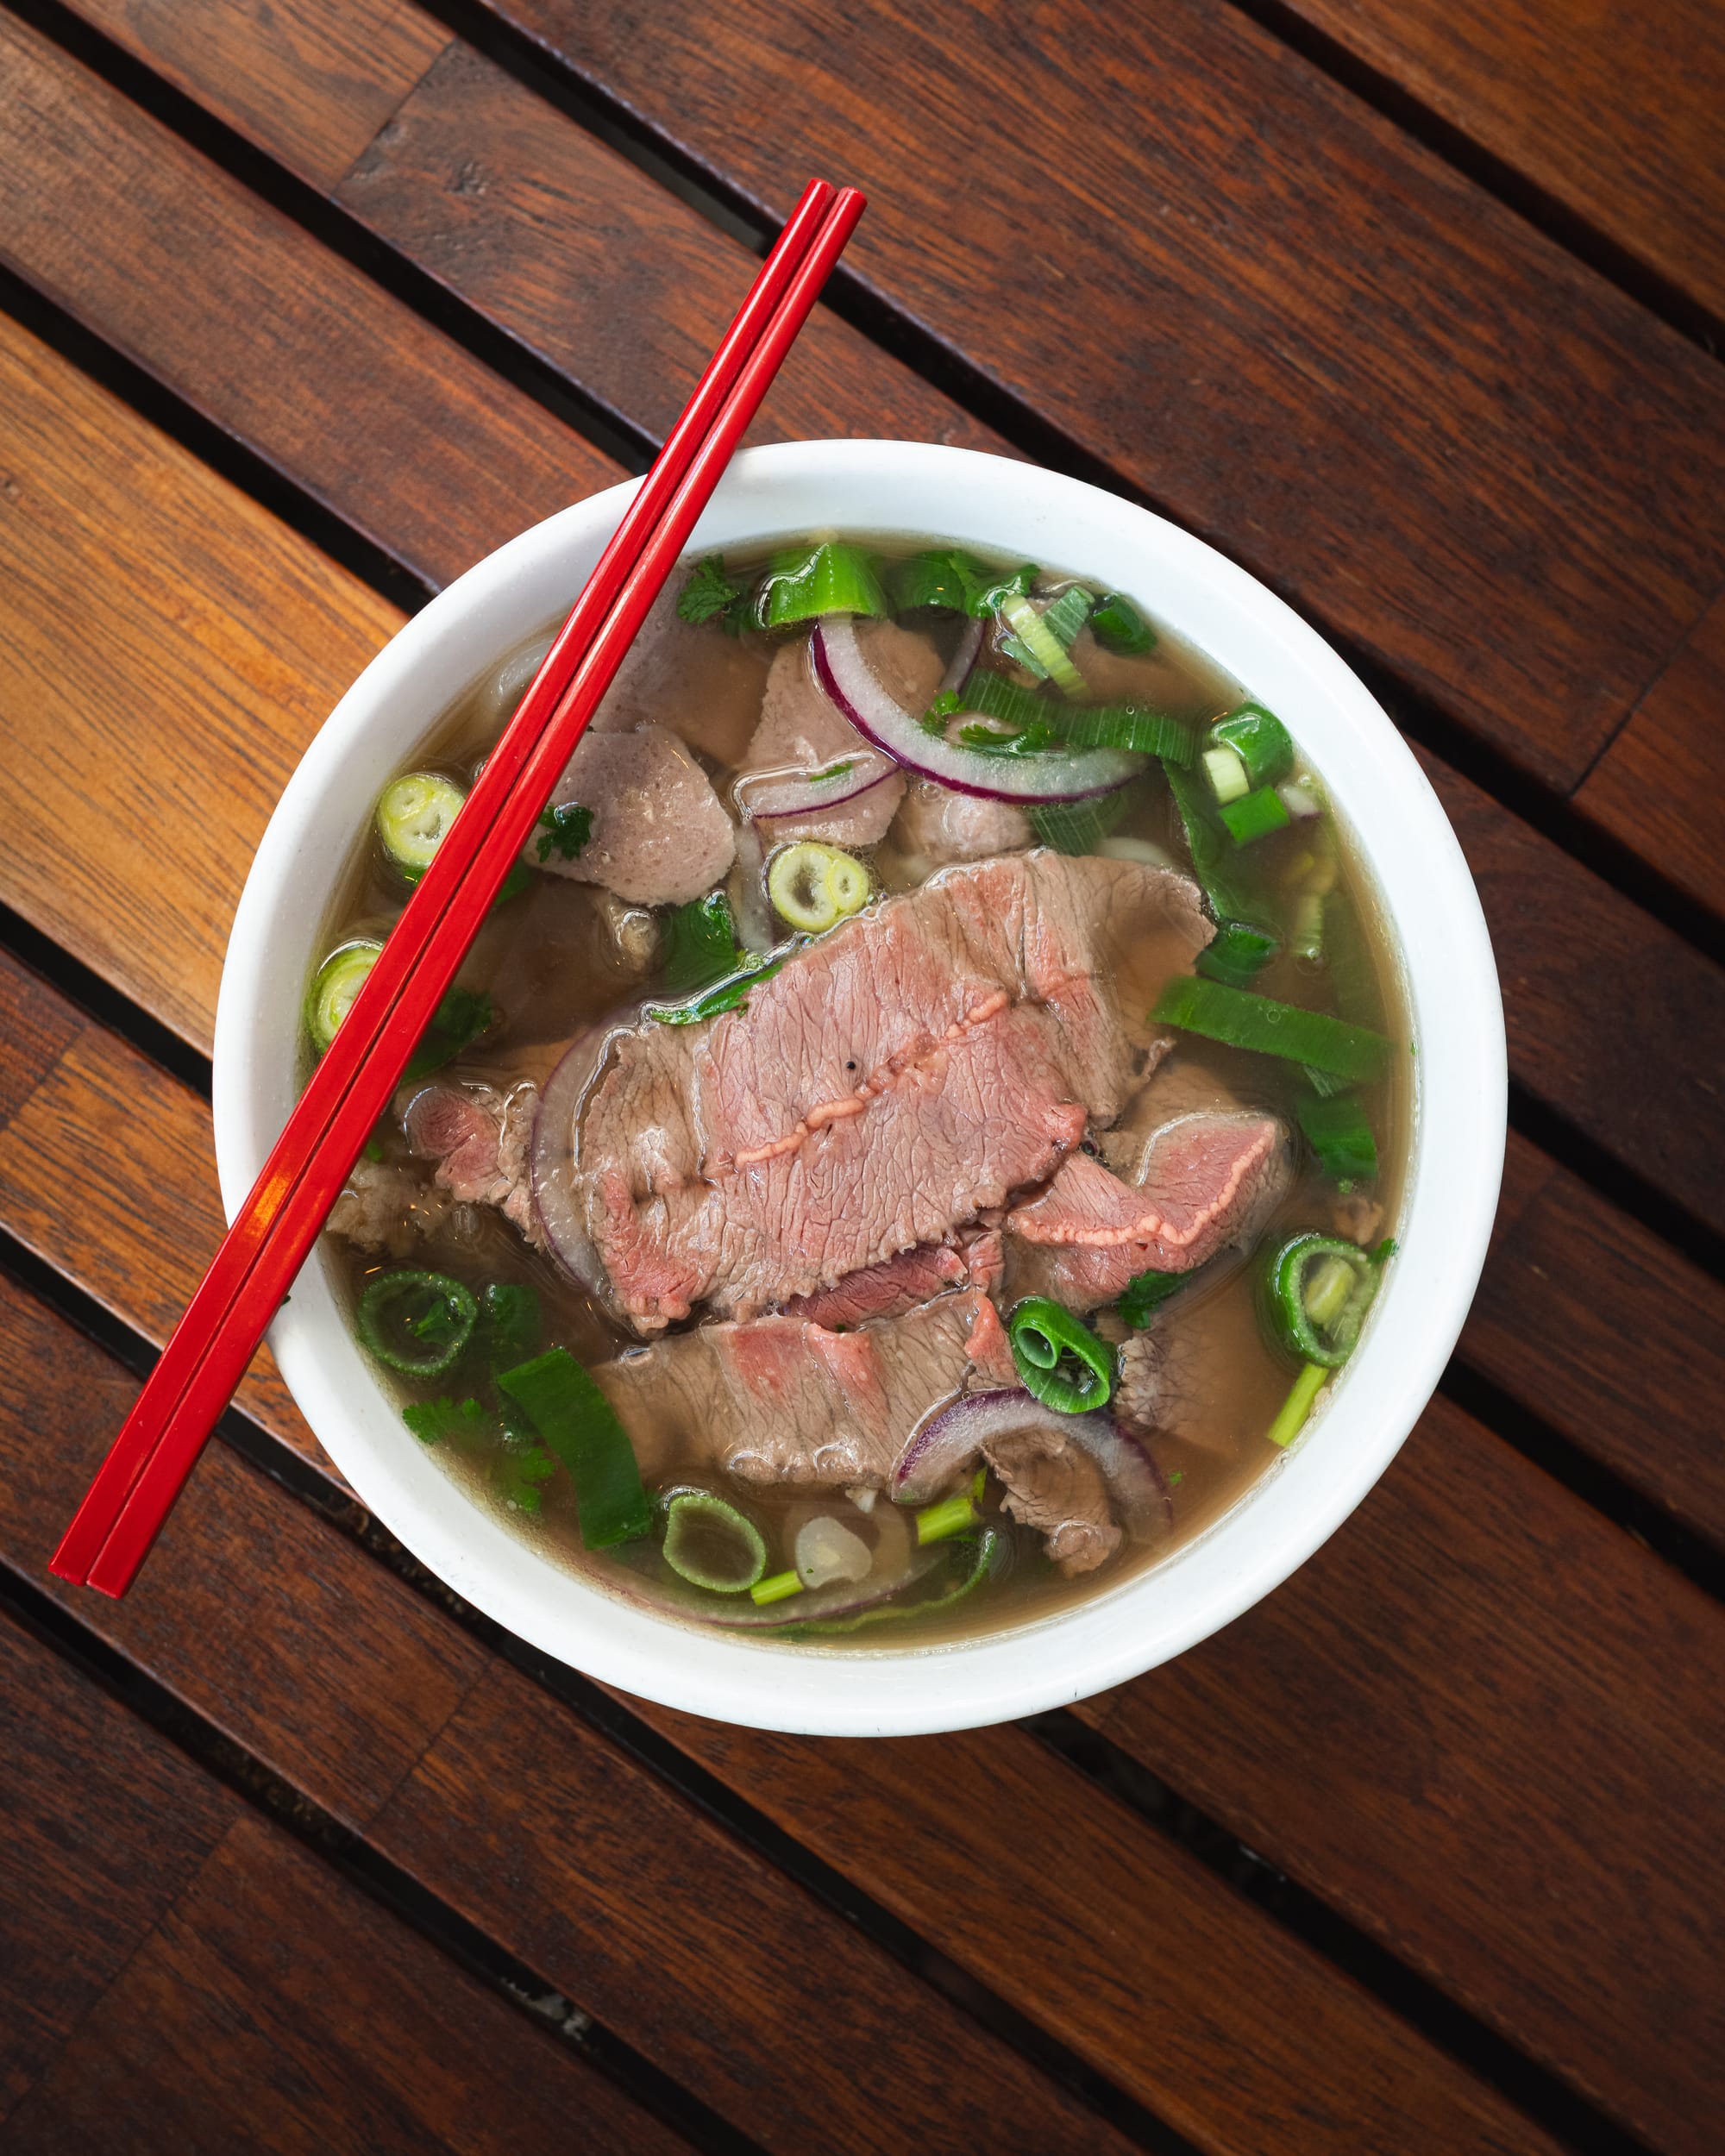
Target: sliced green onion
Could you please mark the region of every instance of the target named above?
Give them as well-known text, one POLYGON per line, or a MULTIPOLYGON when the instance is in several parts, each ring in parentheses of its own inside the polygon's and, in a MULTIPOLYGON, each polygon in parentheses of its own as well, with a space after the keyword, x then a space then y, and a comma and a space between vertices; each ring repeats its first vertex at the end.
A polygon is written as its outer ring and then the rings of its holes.
POLYGON ((1330 1374, 1328 1368, 1311 1363, 1303 1367, 1266 1434, 1269 1442, 1282 1448, 1289 1445, 1305 1425, 1318 1394, 1330 1374))
POLYGON ((666 988, 675 995, 699 990, 737 971, 739 962, 731 907, 723 892, 717 892, 675 908, 666 921, 662 974, 666 988))
POLYGON ((1191 1273, 1171 1273, 1147 1270, 1131 1278, 1115 1306, 1122 1320, 1137 1330, 1147 1326, 1158 1308, 1194 1277, 1191 1273))
POLYGON ((1351 1242, 1308 1231, 1289 1239, 1270 1253, 1261 1277, 1260 1307, 1270 1330, 1284 1351, 1302 1362, 1329 1369, 1341 1365, 1352 1351, 1377 1288, 1379 1275, 1366 1252, 1351 1242))
MULTIPOLYGON (((894 1599, 858 1611, 847 1617, 812 1621, 786 1628, 776 1636, 787 1639, 795 1639, 851 1632, 873 1623, 928 1616, 948 1609, 970 1594, 1001 1569, 1010 1552, 1009 1538, 1000 1528, 988 1526, 977 1539, 969 1568, 957 1583, 940 1595, 919 1599, 894 1599)), ((955 1555, 962 1554, 967 1545, 958 1541, 952 1545, 955 1555)))
POLYGON ((436 1378, 450 1370, 467 1348, 478 1317, 478 1302, 466 1285, 443 1274, 399 1268, 371 1281, 360 1297, 355 1313, 356 1328, 362 1344, 378 1360, 398 1372, 423 1381, 436 1378))
POLYGON ((1051 720, 1065 743, 1071 746, 1108 748, 1154 755, 1177 766, 1189 765, 1195 755, 1195 736, 1189 726, 1167 714, 1132 704, 1057 708, 1051 720))
POLYGON ((1020 1381, 1038 1401, 1062 1413, 1082 1413, 1106 1405, 1113 1388, 1113 1356, 1083 1321, 1048 1298, 1032 1298, 1018 1304, 1007 1321, 1008 1339, 1020 1381))
POLYGON ((791 1570, 759 1580, 750 1587, 751 1599, 758 1605, 768 1605, 790 1597, 803 1591, 801 1580, 796 1570, 791 1570))
POLYGON ((1191 976, 1177 976, 1166 985, 1151 1016, 1153 1023, 1174 1025, 1228 1045, 1277 1056, 1359 1082, 1369 1082, 1382 1074, 1392 1045, 1383 1035, 1322 1013, 1284 1004, 1214 981, 1191 976))
POLYGON ((902 613, 926 606, 969 615, 974 602, 994 580, 994 573, 978 559, 962 548, 923 551, 893 566, 888 572, 888 583, 897 610, 902 613))
POLYGON ((1039 841, 1070 856, 1093 853, 1102 840, 1116 828, 1130 804, 1131 788, 1127 786, 1107 794, 1073 801, 1038 804, 1029 808, 1028 816, 1033 831, 1039 841))
POLYGON ((1321 961, 1325 952, 1324 931, 1327 899, 1320 893, 1308 891, 1298 897, 1293 907, 1289 934, 1289 946, 1295 956, 1314 962, 1321 961))
POLYGON ((1378 1171, 1378 1158, 1371 1127, 1359 1102, 1349 1097, 1300 1099, 1295 1115, 1323 1169, 1346 1195, 1357 1181, 1374 1178, 1378 1171))
POLYGON ((1131 655, 1139 655, 1153 649, 1157 641, 1157 634, 1134 602, 1120 592, 1109 592, 1093 608, 1088 624, 1097 642, 1109 651, 1131 655))
POLYGON ((862 909, 870 893, 868 872, 854 856, 839 849, 818 842, 806 841, 790 845, 775 856, 768 874, 768 893, 774 907, 792 927, 806 933, 821 933, 862 909))
POLYGON ((1205 750, 1200 759, 1218 805, 1223 805, 1245 797, 1251 789, 1250 780, 1244 761, 1235 750, 1225 744, 1205 750))
POLYGON ((760 617, 766 629, 778 629, 832 613, 884 617, 893 611, 880 581, 873 556, 865 548, 833 540, 813 547, 783 550, 774 556, 762 586, 760 617))
POLYGON ((974 617, 986 620, 997 613, 1008 598, 1027 596, 1039 573, 1037 564, 1025 563, 1002 576, 990 572, 992 580, 972 598, 969 611, 974 617))
POLYGON ((1193 862, 1193 870, 1218 923, 1255 923, 1264 910, 1258 899, 1240 881, 1238 852, 1220 825, 1208 788, 1196 772, 1183 768, 1175 761, 1164 759, 1164 766, 1193 862))
POLYGON ((315 1051, 320 1056, 326 1051, 381 952, 381 943, 369 939, 356 939, 333 950, 322 962, 309 993, 305 1008, 305 1024, 315 1051))
POLYGON ((1327 968, 1339 1011, 1345 1018, 1356 1025, 1372 1025, 1382 1024, 1383 1001, 1370 944, 1352 899, 1344 890, 1332 890, 1324 899, 1324 936, 1327 968))
POLYGON ((1042 612, 1025 596, 1012 592, 1002 599, 999 610, 1000 619, 1038 667, 1067 696, 1081 696, 1086 688, 1083 679, 1057 636, 1050 629, 1042 612))
POLYGON ((958 743, 983 754, 1015 756, 1044 755, 1057 745, 1053 727, 1045 724, 1017 730, 1001 727, 989 721, 961 726, 957 736, 958 743))
POLYGON ((1241 923, 1226 922, 1220 927, 1211 943, 1198 955, 1194 965, 1205 977, 1237 987, 1245 987, 1278 952, 1279 940, 1269 931, 1241 923))
POLYGON ((1348 1079, 1308 1066, 1302 1068, 1302 1075, 1313 1091, 1321 1099, 1329 1099, 1348 1089, 1351 1082, 1348 1079))
POLYGON ((984 669, 973 670, 959 693, 955 709, 999 720, 1007 725, 1022 730, 1049 724, 1055 716, 1055 709, 1044 695, 1008 680, 1004 675, 984 669))
POLYGON ((742 1593, 760 1583, 766 1567, 766 1544, 755 1524, 722 1497, 702 1489, 678 1492, 668 1501, 662 1554, 672 1570, 692 1585, 718 1593, 742 1593))
POLYGON ((1239 799, 1221 804, 1218 812, 1238 845, 1244 846, 1286 826, 1291 820, 1289 812, 1273 787, 1262 787, 1239 799))
POLYGON ((1044 625, 1068 650, 1089 615, 1092 603, 1090 594, 1077 586, 1071 586, 1051 601, 1043 611, 1044 625))
POLYGON ((914 1514, 918 1545, 924 1545, 959 1534, 977 1523, 981 1516, 971 1495, 966 1491, 923 1508, 914 1514))
POLYGON ((387 859, 409 883, 417 882, 430 862, 466 799, 465 793, 449 780, 435 773, 416 772, 392 780, 379 798, 374 814, 375 827, 387 859))
POLYGON ((1241 757, 1252 787, 1271 785, 1286 775, 1294 762, 1294 745, 1286 726, 1263 705, 1248 702, 1214 724, 1210 730, 1213 739, 1233 748, 1241 757))
POLYGON ((646 1535, 653 1520, 630 1442, 609 1401, 589 1373, 562 1348, 555 1348, 498 1376, 503 1393, 516 1402, 570 1474, 579 1507, 582 1542, 589 1549, 605 1548, 646 1535))

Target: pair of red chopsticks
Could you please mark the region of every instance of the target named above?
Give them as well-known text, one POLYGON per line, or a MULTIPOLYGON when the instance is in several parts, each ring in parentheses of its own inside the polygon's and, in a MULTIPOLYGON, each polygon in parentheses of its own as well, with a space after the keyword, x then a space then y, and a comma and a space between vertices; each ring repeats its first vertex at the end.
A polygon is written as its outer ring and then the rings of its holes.
POLYGON ((865 198, 819 179, 810 184, 479 779, 397 923, 51 1560, 56 1575, 118 1597, 129 1588, 321 1227, 578 742, 861 215, 865 198))

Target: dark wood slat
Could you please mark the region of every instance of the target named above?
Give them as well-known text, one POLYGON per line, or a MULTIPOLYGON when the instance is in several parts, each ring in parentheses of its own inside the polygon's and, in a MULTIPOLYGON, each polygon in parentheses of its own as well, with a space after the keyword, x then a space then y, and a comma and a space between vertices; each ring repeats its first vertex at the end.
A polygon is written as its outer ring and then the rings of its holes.
MULTIPOLYGON (((1003 1732, 932 1747, 831 1747, 750 1737, 647 1710, 680 1744, 911 1922, 1170 2117, 1198 2109, 1226 2135, 1262 2117, 1278 2084, 1305 2089, 1302 2107, 1327 2102, 1301 2035, 1354 2009, 1331 1999, 1314 1965, 1270 1983, 1252 1973, 1292 1949, 1258 1936, 1241 1909, 1174 1854, 1122 1833, 1108 1806, 1023 1740, 1003 1732), (1284 2034, 1292 2058, 1261 2033, 1228 2066, 1220 2095, 1198 2082, 1211 2015, 1237 2027, 1239 2001, 1292 1996, 1296 1986, 1306 2010, 1284 2034), (950 1822, 924 1840, 902 1830, 916 1814, 905 1780, 1000 1842, 987 1871, 971 1865, 963 1896, 933 1892, 929 1883, 953 1869, 950 1822), (1000 1821, 1038 1812, 1062 1823, 1057 1838, 1011 1835, 1000 1821), (1067 1940, 1070 1961, 1013 1945, 1031 1924, 1037 1940, 1067 1940), (1118 1935, 1114 1910, 1153 1907, 1157 1921, 1118 1935), (1156 2039, 1135 2049, 1107 2015, 1117 2008, 1156 2039), (1114 1970, 1123 1990, 1089 2001, 1098 1968, 1114 1970), (1107 1897, 1092 1890, 1098 1877, 1116 1883, 1107 1897)), ((217 1219, 203 1104, 92 1025, 0 1135, 0 1220, 82 1282, 154 1338, 175 1316, 217 1219), (119 1251, 107 1263, 87 1232, 41 1206, 37 1190, 61 1187, 84 1174, 87 1214, 111 1225, 119 1251), (137 1102, 129 1147, 101 1144, 114 1099, 137 1102), (141 1258, 131 1257, 129 1222, 148 1204, 160 1221, 141 1258)), ((1658 1411, 1633 1426, 1646 1453, 1665 1442, 1697 1464, 1716 1446, 1717 1375, 1673 1344, 1659 1364, 1663 1298, 1683 1292, 1683 1275, 1613 1267, 1596 1279, 1622 1332, 1651 1338, 1658 1411)), ((1369 1710, 1382 1726, 1409 1718, 1394 1747, 1423 1742, 1427 1696, 1454 1689, 1465 1713, 1490 1713, 1469 1664, 1456 1667, 1452 1637, 1483 1621, 1465 1585, 1447 1576, 1405 1643, 1414 1675, 1385 1667, 1369 1710)), ((1519 1143, 1512 1157, 1509 1235, 1490 1269, 1478 1324, 1495 1332, 1561 1332, 1568 1288, 1515 1254, 1549 1197, 1571 1180, 1519 1143), (1494 1284, 1507 1280, 1521 1299, 1500 1319, 1491 1316, 1494 1284)), ((1357 2115, 1381 2145, 1402 2146, 1366 2103, 1374 2085, 1391 2102, 1401 2076, 1396 2040, 1377 2027, 1347 2040, 1359 2084, 1357 2115)), ((1365 1515, 1393 1572, 1426 1582, 1431 1564, 1403 1509, 1377 1497, 1365 1515)), ((38 1035, 52 1027, 53 992, 20 969, 0 967, 0 1037, 16 1010, 38 1035)), ((1398 1822, 1383 1862, 1410 1895, 1430 1886, 1418 1816, 1398 1822)), ((1557 1386, 1543 1406, 1585 1446, 1602 1420, 1584 1388, 1557 1386)), ((1521 1739, 1539 1756, 1534 1770, 1519 1764, 1496 1794, 1509 1802, 1524 1771, 1566 1775, 1571 1763, 1536 1724, 1521 1739)), ((1619 1247, 1608 1207, 1584 1190, 1576 1200, 1590 1243, 1609 1254, 1619 1247)), ((279 1432, 310 1445, 292 1407, 267 1396, 250 1403, 279 1432)), ((1490 1991, 1453 1938, 1439 1978, 1490 1991)), ((1515 1498, 1536 1539, 1546 1532, 1540 1477, 1522 1470, 1531 1489, 1515 1498)), ((1455 1564, 1465 1566, 1475 1537, 1471 1507, 1450 1532, 1455 1564)), ((1498 1880, 1507 1908, 1538 1923, 1525 1888, 1498 1880)), ((1447 2122, 1452 2099, 1425 2089, 1414 2110, 1447 2122)), ((1559 1594, 1533 1631, 1574 1624, 1559 1594)), ((1371 1610, 1349 1620, 1354 1637, 1373 1638, 1378 1621, 1371 1610)), ((1663 1583, 1665 1572, 1637 1551, 1630 1560, 1663 1583)), ((1690 1331, 1698 1338, 1709 1307, 1704 1300, 1690 1331)), ((1319 1764, 1307 1763, 1317 1789, 1327 1786, 1319 1764)), ((1342 1568, 1360 1527, 1341 1539, 1342 1568)))
POLYGON ((1717 120, 1725 105, 1725 22, 1707 0, 1669 0, 1652 9, 1627 0, 1581 8, 1546 0, 1288 0, 1290 9, 1444 118, 1495 158, 1717 318, 1725 316, 1725 158, 1717 120))
POLYGON ((1421 760, 1461 842, 1485 910, 1502 987, 1511 1073, 1606 1150, 1715 1229, 1725 1225, 1725 1094, 1716 1075, 1725 1062, 1725 973, 1591 872, 1511 816, 1472 783, 1423 752, 1421 760))
POLYGON ((718 15, 692 1, 595 10, 571 0, 486 0, 493 12, 522 28, 764 213, 779 214, 804 169, 833 167, 871 192, 872 208, 846 258, 851 273, 1018 399, 1553 784, 1571 786, 1712 598, 1725 571, 1725 505, 1715 365, 1240 15, 1210 0, 1170 0, 1142 36, 1124 35, 1118 10, 1090 0, 1048 14, 896 1, 743 0, 718 15))
MULTIPOLYGON (((516 531, 623 475, 609 459, 31 30, 0 15, 0 70, 9 93, 0 107, 0 259, 430 584, 442 585, 516 531)), ((297 91, 260 101, 308 114, 327 91, 329 129, 340 128, 346 110, 329 85, 348 78, 350 20, 345 7, 332 21, 319 72, 297 72, 297 91)), ((179 8, 137 9, 140 21, 234 66, 242 97, 254 95, 234 39, 242 24, 218 9, 202 35, 179 8)), ((256 39, 267 54, 285 16, 272 7, 256 22, 256 39)))
POLYGON ((353 1826, 364 1823, 409 1771, 485 1666, 483 1653, 408 1590, 297 1505, 260 1510, 258 1475, 224 1448, 214 1448, 170 1521, 154 1560, 126 1600, 112 1604, 55 1580, 45 1566, 74 1503, 131 1404, 136 1382, 85 1345, 73 1346, 65 1326, 15 1285, 0 1278, 0 1421, 10 1434, 0 1453, 6 1557, 48 1593, 327 1809, 353 1826))
POLYGON ((1725 1285, 1696 1268, 1528 1143, 1511 1134, 1496 1241, 1459 1347, 1460 1355, 1532 1412, 1688 1524, 1725 1545, 1725 1449, 1719 1442, 1722 1398, 1725 1398, 1725 1285))
POLYGON ((1199 1650, 1078 1712, 1211 1810, 1254 1849, 1336 1904, 1663 2149, 1710 2156, 1725 2096, 1725 2002, 1716 1981, 1725 1867, 1717 1827, 1725 1782, 1725 1630, 1716 1606, 1455 1408, 1440 1401, 1355 1518, 1278 1592, 1199 1650))
MULTIPOLYGON (((1704 1143, 1725 1113, 1712 1082, 1721 1049, 1721 975, 1684 944, 1465 782, 1429 762, 1482 881, 1510 1005, 1513 1066, 1521 1081, 1678 1200, 1713 1221, 1725 1220, 1725 1191, 1707 1163, 1725 1161, 1725 1147, 1704 1143), (1625 1117, 1621 1056, 1628 1040, 1644 1077, 1625 1117), (1586 935, 1553 935, 1552 921, 1585 923, 1586 935)), ((162 762, 179 751, 185 710, 210 714, 222 747, 211 766, 211 800, 223 793, 241 750, 232 737, 225 683, 202 676, 196 638, 161 638, 150 611, 156 555, 140 526, 137 559, 122 553, 104 606, 123 600, 147 616, 130 633, 145 642, 167 715, 160 735, 141 736, 137 763, 122 771, 68 720, 88 685, 62 677, 47 655, 81 619, 67 613, 63 585, 96 586, 78 542, 33 533, 14 520, 35 562, 10 628, 0 624, 0 679, 30 683, 12 702, 55 732, 59 755, 77 760, 76 790, 92 806, 111 800, 122 827, 184 828, 188 804, 155 791, 162 762)), ((177 867, 156 847, 143 886, 151 912, 124 920, 143 1001, 166 998, 161 1015, 200 1043, 206 1038, 184 992, 191 984, 212 1000, 216 963, 251 845, 312 721, 339 693, 359 656, 354 640, 307 633, 298 637, 310 674, 287 705, 248 692, 241 708, 266 720, 244 745, 238 805, 223 808, 215 864, 203 801, 191 804, 194 827, 181 841, 203 863, 204 890, 181 897, 166 888, 177 867), (207 926, 191 974, 159 968, 157 902, 188 906, 207 926)), ((120 962, 100 872, 85 852, 60 867, 28 850, 9 863, 0 890, 109 974, 120 962)), ((216 596, 196 601, 227 613, 245 517, 233 517, 219 562, 207 541, 184 561, 186 581, 210 583, 216 596)), ((75 415, 102 410, 109 436, 141 444, 155 437, 79 383, 67 392, 75 415)), ((497 536, 470 528, 460 489, 444 505, 444 543, 464 553, 497 536)), ((65 511, 72 523, 98 516, 93 451, 70 463, 82 490, 65 511)), ((255 379, 230 399, 238 420, 248 398, 278 398, 281 381, 267 355, 242 361, 255 379)), ((117 530, 132 532, 122 461, 109 449, 117 530)), ((204 473, 195 491, 200 531, 226 491, 204 473)), ((95 91, 86 124, 116 143, 123 130, 95 91)), ((410 530, 414 507, 380 495, 373 521, 387 531, 398 514, 410 530)), ((380 635, 395 617, 374 601, 356 599, 353 610, 380 635)), ((327 576, 323 557, 285 545, 291 574, 307 559, 327 576)), ((128 256, 126 291, 138 286, 135 258, 128 256)), ((80 85, 68 78, 55 94, 70 100, 80 85)), ((0 236, 13 197, 0 194, 0 236)), ((189 202, 179 212, 190 225, 200 214, 189 202)), ((256 604, 274 621, 278 610, 260 595, 256 604)), ((123 308, 112 329, 126 335, 123 308)))
POLYGON ((220 1840, 237 1809, 228 1794, 10 1622, 0 1620, 0 2120, 11 2147, 9 2115, 220 1840))
POLYGON ((261 143, 279 160, 319 185, 332 185, 385 123, 449 41, 449 32, 407 0, 344 0, 337 13, 287 0, 242 8, 191 0, 108 0, 82 12, 122 44, 147 43, 155 70, 196 97, 212 72, 220 75, 226 94, 215 110, 229 126, 261 143))
POLYGON ((241 2148, 295 2156, 362 2150, 375 2156, 561 2156, 573 2147, 622 2156, 667 2156, 688 2146, 576 2057, 263 1821, 243 1815, 9 2122, 6 2145, 19 2156, 97 2147, 113 2156, 229 2156, 241 2148))
POLYGON ((1725 849, 1721 843, 1725 799, 1725 594, 1722 594, 1690 639, 1653 686, 1576 793, 1577 805, 1603 828, 1635 850, 1701 903, 1725 914, 1725 849))

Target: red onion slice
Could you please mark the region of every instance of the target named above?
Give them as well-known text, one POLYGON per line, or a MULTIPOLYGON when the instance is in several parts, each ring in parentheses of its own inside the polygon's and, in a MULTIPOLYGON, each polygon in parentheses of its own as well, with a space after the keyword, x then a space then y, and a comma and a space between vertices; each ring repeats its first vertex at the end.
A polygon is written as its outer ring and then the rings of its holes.
POLYGON ((1086 798, 1113 791, 1142 768, 1144 759, 1111 749, 1083 749, 1019 759, 988 755, 929 734, 888 693, 865 661, 851 617, 829 615, 818 624, 810 643, 816 680, 840 711, 865 738, 902 766, 955 791, 983 798, 1032 804, 1086 798))
POLYGON ((606 1275, 589 1236, 574 1190, 575 1124, 585 1094, 601 1067, 611 1040, 622 1028, 616 1019, 579 1034, 557 1064, 545 1087, 536 1109, 528 1156, 531 1195, 551 1253, 571 1277, 597 1296, 606 1293, 606 1275))
POLYGON ((968 679, 981 649, 985 631, 985 624, 980 617, 969 620, 962 633, 953 657, 941 681, 938 693, 956 693, 968 679))
POLYGON ((1138 1441, 1101 1411, 1067 1416, 1043 1407, 1026 1391, 1014 1388, 967 1395, 932 1419, 912 1439, 894 1469, 889 1490, 896 1503, 910 1506, 929 1503, 961 1475, 975 1468, 982 1446, 994 1438, 1030 1428, 1046 1428, 1076 1444, 1095 1461, 1120 1510, 1121 1523, 1133 1541, 1157 1540, 1172 1527, 1171 1499, 1159 1469, 1138 1441))

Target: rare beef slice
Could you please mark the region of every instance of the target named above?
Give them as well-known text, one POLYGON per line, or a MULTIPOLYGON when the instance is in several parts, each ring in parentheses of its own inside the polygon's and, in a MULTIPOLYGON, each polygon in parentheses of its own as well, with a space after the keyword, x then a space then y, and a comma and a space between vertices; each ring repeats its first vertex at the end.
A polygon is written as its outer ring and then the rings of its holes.
POLYGON ((822 1291, 919 1245, 948 1244, 956 1230, 1051 1175, 1088 1125, 1114 1119, 1154 1041, 1142 1018, 1167 978, 1186 969, 1213 932, 1189 880, 1163 868, 1039 851, 949 868, 913 893, 883 901, 796 953, 737 1011, 690 1027, 647 1023, 620 1036, 572 1131, 575 1191, 616 1308, 645 1334, 706 1307, 738 1319, 822 1291))

